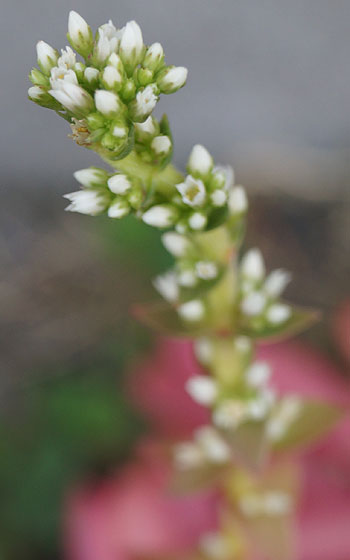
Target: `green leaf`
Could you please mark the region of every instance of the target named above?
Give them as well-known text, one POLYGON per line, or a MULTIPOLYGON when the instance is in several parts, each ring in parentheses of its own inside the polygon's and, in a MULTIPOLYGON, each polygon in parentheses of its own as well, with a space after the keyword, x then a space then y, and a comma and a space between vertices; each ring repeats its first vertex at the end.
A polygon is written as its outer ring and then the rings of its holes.
POLYGON ((319 320, 320 314, 318 311, 299 307, 294 307, 293 305, 291 317, 282 324, 274 325, 264 322, 260 324, 253 325, 251 321, 248 325, 245 321, 240 327, 238 332, 254 339, 267 340, 268 342, 277 341, 287 338, 300 332, 306 329, 319 320))
POLYGON ((344 413, 342 408, 333 404, 323 402, 309 401, 304 401, 302 405, 301 411, 295 420, 290 426, 284 437, 273 444, 276 451, 284 452, 293 450, 296 448, 306 446, 312 442, 320 438, 333 428, 336 423, 340 420, 344 413))
POLYGON ((265 422, 246 422, 240 426, 233 432, 224 432, 224 437, 229 443, 233 451, 235 458, 244 466, 251 470, 257 471, 261 469, 264 465, 266 463, 268 451, 268 442, 265 433, 265 422))

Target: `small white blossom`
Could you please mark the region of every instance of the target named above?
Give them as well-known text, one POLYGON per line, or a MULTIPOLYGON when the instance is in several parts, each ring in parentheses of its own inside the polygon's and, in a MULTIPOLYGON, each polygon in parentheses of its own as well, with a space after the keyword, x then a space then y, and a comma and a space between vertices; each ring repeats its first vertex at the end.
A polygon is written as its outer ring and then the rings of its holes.
POLYGON ((38 63, 40 67, 44 73, 49 74, 50 70, 57 64, 58 56, 58 52, 48 44, 43 41, 39 41, 36 46, 37 53, 38 63))
POLYGON ((215 532, 210 533, 206 533, 200 537, 199 546, 200 550, 204 556, 210 560, 227 560, 232 554, 232 552, 225 537, 215 532))
POLYGON ((195 286, 197 283, 197 278, 193 270, 189 269, 184 269, 178 273, 178 281, 181 286, 189 288, 195 286))
POLYGON ((247 211, 248 207, 248 201, 245 189, 239 185, 233 188, 230 192, 228 202, 229 209, 231 214, 235 215, 237 214, 241 214, 247 211))
POLYGON ((265 274, 265 267, 263 258, 260 250, 256 248, 248 251, 244 256, 241 262, 241 271, 243 275, 251 280, 256 281, 262 280, 265 274))
POLYGON ((188 72, 187 68, 183 67, 173 67, 165 70, 161 75, 157 81, 159 87, 162 93, 168 94, 173 93, 182 87, 183 87, 186 81, 188 72))
POLYGON ((36 100, 40 100, 46 93, 46 91, 39 86, 31 86, 28 90, 28 95, 31 99, 36 100))
POLYGON ((210 199, 211 201, 215 207, 220 207, 224 206, 227 200, 227 193, 222 189, 215 189, 210 195, 210 199))
POLYGON ((157 102, 158 98, 155 89, 154 85, 149 85, 142 90, 138 91, 136 98, 132 104, 130 104, 132 111, 133 118, 138 121, 142 121, 146 119, 150 114, 153 110, 157 102))
POLYGON ((194 344, 194 351, 196 357, 200 363, 206 366, 210 365, 213 357, 214 352, 213 343, 209 338, 203 337, 196 340, 194 344))
POLYGON ((177 301, 179 296, 179 288, 177 282, 177 278, 175 273, 171 271, 158 276, 154 279, 153 284, 157 290, 163 297, 163 298, 172 303, 177 301))
POLYGON ((292 311, 290 306, 285 304, 279 303, 271 305, 268 309, 266 313, 266 317, 269 323, 274 325, 278 325, 287 321, 291 317, 292 311))
POLYGON ((114 114, 119 112, 121 108, 121 101, 116 93, 104 90, 96 90, 95 95, 95 101, 96 109, 101 113, 106 116, 111 116, 114 114))
POLYGON ((119 51, 121 58, 125 64, 133 68, 140 63, 142 58, 144 49, 143 44, 143 39, 141 30, 138 24, 134 21, 129 21, 126 25, 123 31, 120 43, 119 51))
POLYGON ((262 362, 257 361, 252 364, 245 373, 245 378, 249 386, 255 388, 259 388, 265 385, 268 381, 270 377, 271 373, 271 369, 268 363, 262 362))
POLYGON ((62 89, 64 83, 70 83, 78 85, 78 82, 76 74, 73 69, 68 69, 64 67, 54 67, 51 71, 50 83, 52 90, 57 90, 62 89))
POLYGON ((188 162, 188 168, 191 173, 195 174, 197 173, 201 175, 205 176, 209 173, 213 166, 213 158, 205 147, 197 143, 192 149, 188 162))
POLYGON ((260 292, 252 292, 243 298, 240 306, 242 311, 245 315, 254 317, 261 314, 266 304, 266 299, 264 295, 260 292))
POLYGON ((121 35, 121 31, 117 31, 110 19, 110 22, 99 27, 98 32, 98 36, 97 41, 95 44, 93 58, 98 65, 103 65, 107 60, 116 50, 119 44, 120 39, 121 35))
POLYGON ((107 182, 109 188, 113 193, 118 194, 123 194, 129 190, 131 189, 132 185, 130 181, 126 175, 124 174, 115 174, 109 178, 107 182))
POLYGON ((190 228, 194 230, 203 230, 207 223, 207 219, 206 216, 198 212, 194 212, 190 217, 188 221, 190 228))
POLYGON ((162 235, 162 242, 164 246, 173 256, 177 257, 181 257, 186 254, 190 247, 190 243, 186 237, 182 235, 175 232, 168 232, 162 235))
POLYGON ((176 188, 181 195, 184 203, 188 205, 193 207, 197 206, 201 206, 204 204, 206 197, 206 192, 205 187, 201 179, 194 179, 191 175, 187 175, 185 181, 176 185, 176 188))
POLYGON ((114 66, 110 65, 109 65, 104 68, 102 76, 102 79, 104 86, 109 88, 114 89, 122 83, 122 77, 120 73, 114 66))
POLYGON ((268 296, 272 298, 276 298, 282 294, 288 284, 291 280, 291 274, 283 269, 278 269, 271 272, 267 277, 264 284, 264 288, 265 292, 268 296))
POLYGON ((164 53, 162 45, 158 42, 156 42, 147 48, 147 50, 143 62, 143 66, 149 69, 153 72, 157 70, 162 63, 164 58, 164 53))
POLYGON ((89 26, 85 20, 75 11, 71 11, 69 14, 68 25, 68 29, 69 39, 71 43, 76 50, 80 54, 86 55, 92 45, 93 39, 91 30, 89 26))
POLYGON ((231 455, 231 451, 229 446, 214 427, 210 426, 203 426, 195 431, 194 437, 196 442, 199 444, 205 455, 211 462, 218 464, 223 464, 229 462, 231 455))
POLYGON ((213 420, 215 425, 223 429, 234 429, 238 427, 247 417, 247 410, 246 403, 236 399, 227 399, 221 403, 215 410, 213 416, 213 420))
POLYGON ((87 67, 84 71, 84 76, 86 80, 90 83, 94 82, 98 82, 97 81, 99 77, 99 70, 96 68, 91 67, 87 67))
POLYGON ((190 442, 184 442, 174 446, 174 456, 176 467, 181 470, 185 470, 197 468, 202 466, 205 462, 205 457, 203 451, 196 443, 190 442))
POLYGON ((155 135, 157 131, 153 119, 150 115, 144 122, 140 123, 135 123, 135 128, 140 137, 148 137, 153 136, 155 135))
POLYGON ((211 280, 217 277, 218 273, 218 269, 216 264, 214 262, 208 261, 200 261, 196 263, 196 272, 198 277, 204 280, 211 280))
POLYGON ((179 306, 178 311, 179 314, 184 320, 192 322, 200 321, 204 317, 205 313, 205 308, 203 302, 199 300, 191 300, 179 306))
POLYGON ((165 205, 156 205, 152 207, 143 214, 142 220, 149 225, 156 227, 162 228, 166 228, 172 226, 176 220, 177 214, 171 206, 163 204, 165 205))
POLYGON ((186 386, 187 391, 196 402, 205 406, 210 406, 215 401, 218 392, 217 387, 217 383, 213 379, 208 376, 201 375, 197 375, 192 377, 187 381, 186 386))
POLYGON ((169 137, 164 135, 161 135, 154 137, 151 143, 151 147, 157 155, 164 155, 168 154, 171 149, 172 143, 171 145, 171 141, 169 137))
POLYGON ((80 86, 64 80, 57 80, 57 82, 61 82, 59 86, 61 89, 53 89, 49 91, 50 95, 54 98, 72 113, 81 114, 83 115, 89 112, 93 109, 93 101, 90 95, 80 86))
POLYGON ((221 183, 220 187, 227 192, 229 191, 234 183, 234 171, 232 167, 228 165, 226 166, 218 165, 213 168, 213 175, 215 179, 221 183))
POLYGON ((74 177, 78 182, 86 187, 91 187, 104 184, 106 181, 106 175, 107 177, 106 171, 93 167, 82 169, 73 173, 74 177))
POLYGON ((68 199, 71 203, 66 209, 67 211, 76 212, 84 214, 93 216, 98 214, 102 212, 106 209, 106 200, 104 196, 100 193, 96 191, 92 190, 81 190, 64 195, 64 198, 68 199))
POLYGON ((121 218, 127 215, 130 211, 130 207, 128 203, 124 200, 117 200, 110 205, 108 209, 108 216, 111 218, 121 218))
POLYGON ((61 49, 61 55, 58 60, 57 63, 58 66, 63 66, 67 68, 68 69, 74 69, 74 68, 76 64, 76 55, 74 51, 68 46, 66 46, 66 49, 61 49))

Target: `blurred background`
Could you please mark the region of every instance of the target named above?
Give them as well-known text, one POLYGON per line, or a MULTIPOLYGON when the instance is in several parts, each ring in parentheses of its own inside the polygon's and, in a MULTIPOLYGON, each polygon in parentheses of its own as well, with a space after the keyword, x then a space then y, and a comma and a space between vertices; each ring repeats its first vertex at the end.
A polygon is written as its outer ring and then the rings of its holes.
POLYGON ((106 0, 2 1, 0 42, 2 49, 1 110, 0 303, 1 378, 0 557, 7 560, 60 558, 59 533, 61 504, 66 488, 88 473, 103 474, 127 457, 132 444, 145 429, 145 422, 122 395, 123 380, 131 362, 152 346, 151 336, 128 316, 130 304, 153 297, 149 279, 169 263, 156 232, 130 219, 119 222, 64 213, 62 195, 75 189, 73 171, 98 163, 98 157, 68 140, 68 124, 26 100, 28 72, 36 62, 35 44, 40 38, 59 48, 66 46, 67 19, 70 8, 80 12, 93 28, 112 18, 117 27, 134 18, 142 27, 145 43, 162 42, 168 62, 189 67, 189 83, 178 94, 161 99, 156 113, 168 112, 175 140, 175 162, 182 168, 193 144, 199 141, 207 147, 217 161, 234 165, 237 181, 247 187, 252 202, 247 245, 260 244, 269 267, 281 266, 293 271, 294 280, 287 295, 296 302, 322 309, 323 321, 305 336, 338 360, 329 332, 329 318, 350 292, 350 94, 350 3, 346 0, 216 0, 106 0))

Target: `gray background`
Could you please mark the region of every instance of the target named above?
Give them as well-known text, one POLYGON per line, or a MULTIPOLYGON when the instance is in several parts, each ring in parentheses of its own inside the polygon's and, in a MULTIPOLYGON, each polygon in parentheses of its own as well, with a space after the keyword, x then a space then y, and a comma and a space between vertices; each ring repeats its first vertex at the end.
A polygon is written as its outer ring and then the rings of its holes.
MULTIPOLYGON (((134 0, 79 0, 29 1, 13 0, 2 5, 0 35, 2 59, 1 82, 1 162, 3 187, 15 182, 25 186, 60 183, 63 191, 72 184, 71 174, 76 169, 97 162, 93 154, 78 147, 65 138, 69 127, 54 114, 38 107, 26 99, 28 70, 35 64, 35 42, 41 38, 59 48, 66 46, 67 15, 70 9, 76 9, 95 28, 111 17, 116 25, 122 26, 128 19, 135 19, 141 25, 146 44, 158 40, 164 45, 168 62, 189 67, 188 85, 177 94, 163 98, 158 111, 167 111, 171 121, 176 143, 176 161, 182 165, 192 145, 199 141, 207 146, 219 160, 237 162, 242 175, 248 177, 252 162, 256 173, 273 169, 279 182, 278 166, 287 161, 287 170, 311 174, 310 184, 320 179, 331 189, 332 177, 342 169, 342 178, 348 178, 347 160, 350 141, 350 2, 346 0, 134 0)), ((282 171, 284 180, 289 172, 282 171)), ((341 179, 342 188, 347 187, 341 179)))

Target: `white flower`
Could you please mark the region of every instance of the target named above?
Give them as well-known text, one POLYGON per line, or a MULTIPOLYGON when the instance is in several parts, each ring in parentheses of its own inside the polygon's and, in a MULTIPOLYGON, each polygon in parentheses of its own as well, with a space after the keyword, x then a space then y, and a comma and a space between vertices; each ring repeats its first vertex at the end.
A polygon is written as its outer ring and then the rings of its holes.
POLYGON ((227 193, 222 189, 216 189, 210 194, 210 198, 212 202, 215 207, 220 207, 224 206, 227 200, 227 193))
POLYGON ((78 115, 83 115, 90 112, 93 108, 93 101, 90 95, 80 86, 64 80, 59 80, 56 82, 60 82, 60 89, 53 89, 48 92, 60 103, 71 112, 78 115))
POLYGON ((94 61, 99 65, 104 64, 108 58, 111 62, 111 55, 115 52, 119 44, 122 31, 117 31, 110 19, 110 22, 99 27, 98 32, 98 37, 95 46, 93 56, 94 61))
POLYGON ((87 146, 85 147, 91 146, 90 134, 86 124, 85 120, 82 119, 80 120, 73 117, 70 125, 72 133, 70 136, 78 145, 83 146, 87 146))
POLYGON ((87 67, 84 71, 84 76, 85 78, 90 84, 97 81, 99 77, 99 70, 96 68, 91 67, 87 67))
POLYGON ((108 59, 108 64, 114 67, 121 73, 122 73, 123 69, 123 65, 121 59, 117 53, 113 52, 112 52, 108 59))
POLYGON ((178 312, 182 319, 193 322, 199 321, 204 318, 205 312, 205 308, 203 302, 199 300, 191 300, 179 306, 178 312))
POLYGON ((70 83, 78 85, 78 82, 76 74, 73 69, 68 69, 64 67, 54 67, 51 71, 50 84, 52 89, 57 90, 62 89, 63 83, 70 83))
POLYGON ((46 93, 46 91, 39 86, 33 86, 28 89, 28 96, 32 99, 36 101, 40 100, 46 93))
POLYGON ((147 68, 153 72, 157 70, 162 63, 164 58, 164 53, 162 45, 158 42, 156 42, 147 48, 147 50, 143 62, 143 67, 147 68))
POLYGON ((285 322, 291 317, 292 311, 290 306, 285 304, 279 303, 271 305, 268 309, 266 313, 266 317, 269 323, 274 325, 278 325, 285 322))
POLYGON ((122 77, 120 73, 114 66, 110 65, 109 65, 105 67, 103 71, 102 78, 104 86, 113 89, 122 84, 122 77))
POLYGON ((131 110, 133 118, 137 121, 142 121, 146 119, 150 114, 154 108, 157 102, 158 98, 156 94, 154 85, 149 85, 142 90, 137 93, 136 98, 130 105, 131 110))
POLYGON ((185 181, 176 185, 176 188, 181 195, 184 203, 188 205, 193 207, 197 206, 201 206, 204 204, 206 197, 206 192, 205 187, 201 179, 194 179, 191 175, 187 175, 185 181))
POLYGON ((138 24, 134 21, 129 21, 126 25, 123 31, 120 43, 119 53, 124 64, 133 68, 140 63, 143 55, 143 39, 141 30, 138 24))
POLYGON ((131 189, 132 185, 130 181, 126 175, 124 174, 115 174, 109 178, 107 182, 109 188, 113 193, 118 194, 123 194, 129 190, 131 189))
POLYGON ((266 299, 264 295, 260 292, 252 292, 243 298, 241 305, 241 309, 244 314, 248 316, 256 316, 260 314, 263 310, 266 304, 266 299))
POLYGON ((106 209, 106 200, 104 196, 100 193, 94 190, 81 190, 64 195, 64 198, 68 199, 71 203, 66 209, 67 211, 76 212, 88 215, 96 215, 102 212, 106 209))
POLYGON ((248 201, 247 197, 246 192, 243 186, 238 185, 233 188, 230 192, 228 202, 229 209, 231 214, 235 215, 236 214, 241 214, 247 211, 248 207, 248 201))
POLYGON ((104 170, 97 168, 91 167, 83 169, 74 172, 74 177, 78 182, 86 187, 91 187, 104 184, 106 182, 107 174, 104 170))
POLYGON ((164 135, 161 135, 154 137, 151 143, 151 147, 157 155, 164 155, 168 154, 171 149, 172 143, 171 145, 171 141, 169 137, 164 135))
POLYGON ((214 262, 208 261, 200 261, 196 263, 196 272, 198 277, 204 280, 211 280, 217 277, 218 273, 218 269, 216 264, 214 262))
POLYGON ((63 66, 67 68, 68 69, 72 69, 75 67, 76 61, 76 55, 74 51, 68 46, 66 46, 66 49, 61 49, 61 55, 58 60, 57 63, 58 66, 63 66))
POLYGON ((191 229, 196 230, 203 230, 207 223, 207 219, 206 216, 198 212, 194 212, 190 217, 188 221, 188 223, 191 229))
POLYGON ((176 257, 180 257, 184 256, 190 247, 190 243, 186 237, 182 235, 175 232, 168 232, 162 235, 162 242, 164 246, 172 255, 176 257))
POLYGON ((265 385, 268 381, 270 377, 271 373, 271 369, 268 363, 262 362, 257 361, 252 364, 245 373, 245 377, 247 384, 251 387, 255 388, 259 388, 265 385))
POLYGON ((162 93, 169 94, 174 92, 183 87, 186 81, 188 72, 187 68, 183 67, 169 67, 162 73, 157 81, 157 83, 162 93))
POLYGON ((264 284, 264 288, 265 292, 268 296, 272 298, 276 298, 281 295, 284 290, 288 284, 291 280, 291 274, 283 269, 278 269, 271 272, 267 277, 264 284))
POLYGON ((135 128, 137 133, 139 137, 143 138, 147 138, 156 134, 157 130, 155 126, 153 118, 150 115, 144 122, 140 123, 135 123, 135 128))
POLYGON ((195 431, 194 437, 206 456, 211 462, 219 464, 226 463, 228 462, 231 456, 231 451, 229 446, 214 427, 210 426, 203 426, 195 431))
POLYGON ((244 256, 241 262, 241 270, 242 274, 250 280, 254 281, 258 281, 262 280, 265 274, 265 267, 263 258, 260 250, 256 248, 248 251, 244 256))
POLYGON ((111 19, 108 22, 100 26, 98 30, 99 35, 101 32, 109 40, 111 53, 114 53, 117 49, 119 45, 122 36, 123 30, 117 30, 113 23, 111 19))
POLYGON ((246 403, 236 399, 227 399, 220 404, 215 410, 213 416, 214 424, 223 429, 234 429, 240 425, 247 417, 247 408, 246 403))
POLYGON ((58 52, 48 44, 43 41, 39 41, 36 46, 38 63, 40 67, 45 74, 49 74, 50 70, 57 64, 58 56, 58 52))
POLYGON ((95 90, 95 101, 96 109, 101 113, 106 116, 111 116, 114 114, 119 112, 121 108, 121 101, 116 93, 104 90, 95 90))
POLYGON ((194 351, 196 357, 200 363, 206 366, 210 365, 213 357, 214 352, 213 343, 209 338, 203 337, 196 340, 194 344, 194 351))
POLYGON ((188 287, 192 287, 196 285, 198 280, 193 270, 189 269, 184 269, 178 273, 178 281, 181 286, 188 287))
POLYGON ((184 442, 174 446, 174 456, 176 467, 181 470, 185 470, 197 468, 202 466, 205 462, 205 457, 203 451, 196 443, 190 442, 184 442))
POLYGON ((215 400, 217 396, 217 385, 215 381, 211 378, 207 376, 201 375, 191 377, 186 384, 186 390, 197 403, 207 406, 211 405, 215 400))
POLYGON ((145 223, 152 226, 161 228, 165 228, 169 227, 175 223, 177 215, 173 207, 169 205, 164 204, 162 205, 156 205, 152 207, 143 214, 142 219, 145 223))
POLYGON ((108 209, 108 216, 111 218, 121 218, 128 214, 130 211, 130 207, 128 203, 124 200, 117 200, 111 204, 108 209))
POLYGON ((179 294, 179 288, 177 282, 177 278, 175 273, 171 271, 158 276, 154 279, 153 284, 157 290, 163 297, 163 298, 172 303, 178 300, 179 294))
POLYGON ((228 165, 224 166, 222 165, 218 165, 213 168, 213 175, 216 180, 220 182, 220 187, 227 192, 229 191, 234 183, 234 171, 232 167, 228 165))
POLYGON ((189 172, 195 174, 197 173, 201 175, 205 176, 209 173, 213 166, 213 158, 204 146, 197 144, 192 149, 188 162, 188 166, 189 172))
POLYGON ((77 51, 79 54, 86 55, 92 46, 93 39, 91 30, 89 26, 85 20, 75 11, 71 11, 69 14, 68 25, 68 31, 69 39, 72 45, 77 51))

